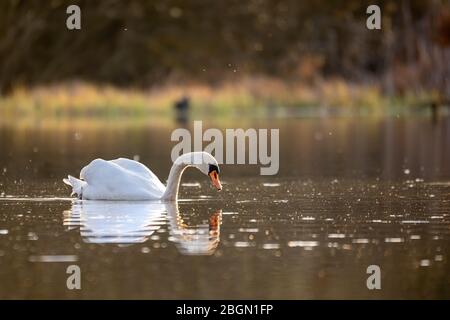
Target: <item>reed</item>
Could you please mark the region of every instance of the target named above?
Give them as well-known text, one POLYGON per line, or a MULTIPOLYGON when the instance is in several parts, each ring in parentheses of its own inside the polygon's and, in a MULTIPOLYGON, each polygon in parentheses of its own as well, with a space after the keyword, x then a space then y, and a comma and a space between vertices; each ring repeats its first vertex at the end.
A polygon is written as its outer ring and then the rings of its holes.
MULTIPOLYGON (((216 86, 194 83, 180 85, 170 84, 155 86, 149 89, 128 89, 82 82, 74 82, 41 86, 31 88, 17 87, 7 96, 0 97, 0 116, 9 119, 20 117, 66 118, 103 117, 138 117, 148 115, 166 117, 172 115, 174 101, 185 95, 189 96, 191 103, 191 113, 195 116, 226 116, 265 113, 268 109, 271 113, 284 108, 298 109, 323 107, 354 112, 366 112, 376 114, 384 113, 388 107, 410 103, 418 96, 408 95, 401 97, 386 97, 378 86, 352 84, 336 78, 309 84, 298 82, 288 82, 265 77, 255 78, 246 78, 232 82, 225 82, 216 86)), ((421 99, 430 95, 422 92, 421 99)))

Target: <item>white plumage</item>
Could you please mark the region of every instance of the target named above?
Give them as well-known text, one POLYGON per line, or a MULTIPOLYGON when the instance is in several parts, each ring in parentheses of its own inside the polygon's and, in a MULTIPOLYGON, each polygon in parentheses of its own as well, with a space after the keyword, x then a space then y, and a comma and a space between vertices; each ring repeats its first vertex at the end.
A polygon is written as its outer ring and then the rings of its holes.
POLYGON ((112 160, 95 159, 81 170, 79 179, 69 175, 67 179, 62 180, 73 188, 72 195, 76 194, 79 199, 94 200, 176 200, 181 176, 183 172, 187 167, 192 166, 196 167, 205 174, 209 174, 208 169, 210 164, 218 167, 217 161, 209 154, 205 152, 195 152, 182 155, 175 161, 170 171, 167 188, 163 184, 153 172, 143 164, 136 161, 124 158, 120 158, 112 160))

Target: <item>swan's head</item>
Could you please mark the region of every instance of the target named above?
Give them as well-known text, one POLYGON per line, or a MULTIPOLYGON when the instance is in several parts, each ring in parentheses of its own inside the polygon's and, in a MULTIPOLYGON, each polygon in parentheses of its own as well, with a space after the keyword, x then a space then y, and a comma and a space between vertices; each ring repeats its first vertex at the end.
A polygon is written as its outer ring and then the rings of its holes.
POLYGON ((222 187, 219 177, 220 172, 219 165, 216 159, 210 154, 206 152, 192 152, 194 153, 187 154, 190 158, 191 165, 194 166, 201 171, 201 172, 209 177, 213 186, 219 191, 223 188, 222 187))
POLYGON ((199 170, 210 178, 212 184, 218 191, 222 190, 222 186, 220 181, 219 179, 219 175, 220 171, 218 163, 215 158, 211 155, 207 153, 204 153, 207 155, 206 160, 201 164, 198 167, 199 170))
POLYGON ((208 175, 210 178, 212 185, 219 191, 223 188, 219 179, 219 175, 220 171, 219 166, 216 164, 209 164, 208 169, 208 175))

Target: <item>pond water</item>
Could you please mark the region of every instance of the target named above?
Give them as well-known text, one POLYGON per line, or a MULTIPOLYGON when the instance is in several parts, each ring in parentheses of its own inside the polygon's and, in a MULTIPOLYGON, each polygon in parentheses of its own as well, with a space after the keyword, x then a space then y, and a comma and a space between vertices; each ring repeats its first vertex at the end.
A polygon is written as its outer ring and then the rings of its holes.
POLYGON ((67 174, 78 175, 81 168, 94 158, 137 157, 165 182, 171 165, 170 152, 175 143, 170 141, 170 135, 176 124, 149 120, 139 124, 111 122, 93 123, 62 122, 2 123, 0 127, 0 298, 169 298, 213 299, 218 298, 331 299, 388 298, 450 298, 450 122, 447 117, 434 124, 427 117, 391 118, 305 118, 205 124, 205 128, 280 128, 280 170, 277 176, 259 176, 259 165, 221 165, 224 190, 218 194, 197 170, 188 170, 183 177, 179 203, 84 201, 71 199, 69 189, 61 181, 67 174), (76 264, 81 270, 81 290, 68 290, 66 268, 76 264), (381 290, 367 290, 368 265, 378 265, 381 270, 381 290))

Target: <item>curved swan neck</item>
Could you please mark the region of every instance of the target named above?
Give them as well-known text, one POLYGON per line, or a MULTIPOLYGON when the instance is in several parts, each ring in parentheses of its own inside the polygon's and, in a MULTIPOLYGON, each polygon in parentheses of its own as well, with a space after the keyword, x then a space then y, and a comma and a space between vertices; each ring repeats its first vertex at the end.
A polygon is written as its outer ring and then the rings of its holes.
POLYGON ((176 161, 173 165, 170 171, 168 179, 167 186, 162 198, 164 200, 171 201, 175 201, 177 200, 178 192, 182 174, 183 172, 190 164, 184 163, 183 162, 177 163, 179 161, 176 161))
POLYGON ((171 201, 176 201, 182 174, 187 167, 194 166, 206 175, 208 174, 208 168, 209 164, 217 162, 211 155, 205 152, 190 152, 192 153, 187 153, 180 156, 176 159, 170 171, 166 189, 162 197, 162 200, 171 201))

